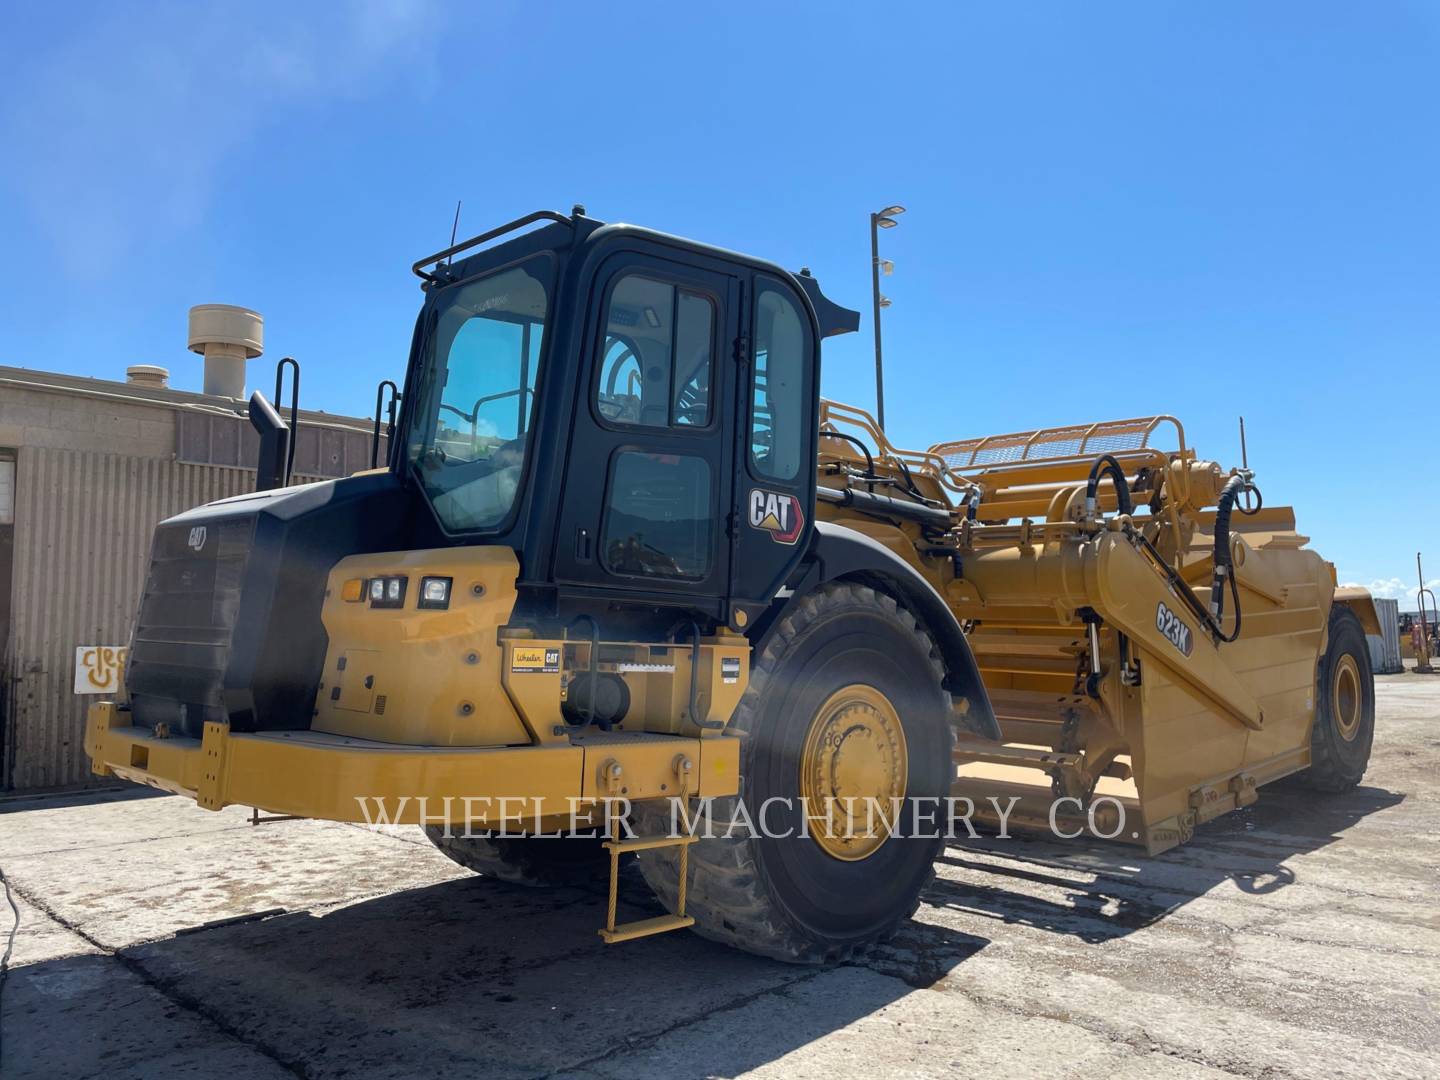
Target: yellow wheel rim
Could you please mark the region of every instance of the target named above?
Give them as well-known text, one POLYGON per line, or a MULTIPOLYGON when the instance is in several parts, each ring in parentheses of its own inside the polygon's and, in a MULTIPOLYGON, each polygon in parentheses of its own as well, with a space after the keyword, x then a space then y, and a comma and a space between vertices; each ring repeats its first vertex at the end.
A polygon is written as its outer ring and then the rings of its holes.
POLYGON ((854 684, 835 692, 820 707, 809 726, 800 763, 800 791, 811 837, 827 854, 845 861, 864 860, 886 842, 896 821, 898 801, 904 798, 909 765, 903 729, 894 707, 883 693, 868 685, 854 684))
POLYGON ((1351 655, 1345 654, 1338 659, 1332 684, 1331 707, 1337 729, 1344 740, 1352 742, 1360 728, 1362 709, 1361 681, 1358 666, 1351 655))

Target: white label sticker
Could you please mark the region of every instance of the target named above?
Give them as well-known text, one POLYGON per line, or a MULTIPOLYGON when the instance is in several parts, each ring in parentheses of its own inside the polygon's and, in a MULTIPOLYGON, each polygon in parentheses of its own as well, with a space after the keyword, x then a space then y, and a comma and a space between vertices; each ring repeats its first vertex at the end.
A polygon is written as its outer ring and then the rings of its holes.
POLYGON ((119 646, 78 646, 76 650, 74 690, 75 694, 109 694, 119 691, 127 649, 119 646))

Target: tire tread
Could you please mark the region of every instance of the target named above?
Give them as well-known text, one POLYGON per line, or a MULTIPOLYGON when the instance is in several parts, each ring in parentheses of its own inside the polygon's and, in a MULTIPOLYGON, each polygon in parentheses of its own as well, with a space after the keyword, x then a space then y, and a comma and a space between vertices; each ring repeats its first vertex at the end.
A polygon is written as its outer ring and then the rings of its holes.
MULTIPOLYGON (((753 840, 744 836, 713 836, 690 845, 687 913, 696 917, 694 930, 703 937, 753 953, 792 963, 827 964, 848 960, 890 936, 919 909, 920 895, 934 878, 933 869, 907 910, 898 911, 881 929, 859 942, 841 943, 817 941, 795 929, 754 858, 753 840)), ((805 629, 847 606, 880 607, 902 631, 915 637, 929 659, 938 684, 944 678, 944 667, 934 640, 894 598, 863 584, 847 582, 826 585, 803 597, 781 623, 752 669, 750 682, 728 727, 743 737, 754 730, 760 704, 790 645, 805 629)), ((648 884, 669 911, 676 910, 679 860, 673 849, 657 849, 639 853, 639 867, 648 884)), ((639 832, 668 828, 668 808, 659 809, 641 804, 636 808, 639 832)), ((723 831, 725 811, 732 812, 736 796, 714 802, 715 832, 723 831)), ((936 836, 930 862, 938 855, 944 838, 936 836)))
POLYGON ((1332 661, 1331 646, 1343 629, 1354 629, 1362 646, 1357 652, 1362 673, 1371 679, 1368 697, 1370 715, 1363 719, 1366 740, 1373 738, 1374 707, 1373 682, 1363 628, 1354 613, 1339 603, 1331 607, 1327 639, 1327 650, 1320 666, 1314 722, 1311 727, 1311 764, 1298 778, 1312 789, 1334 794, 1342 793, 1356 787, 1363 777, 1369 754, 1368 744, 1364 759, 1358 769, 1346 765, 1337 752, 1336 743, 1340 736, 1330 712, 1328 686, 1332 661))

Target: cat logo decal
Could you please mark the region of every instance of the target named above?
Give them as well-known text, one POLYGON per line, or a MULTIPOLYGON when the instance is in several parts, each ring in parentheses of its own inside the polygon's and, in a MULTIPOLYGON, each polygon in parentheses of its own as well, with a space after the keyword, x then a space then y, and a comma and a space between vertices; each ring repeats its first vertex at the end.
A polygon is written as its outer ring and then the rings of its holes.
POLYGON ((771 492, 756 488, 750 491, 748 519, 750 527, 771 533, 772 540, 785 545, 796 544, 805 523, 805 518, 799 501, 794 495, 771 492))

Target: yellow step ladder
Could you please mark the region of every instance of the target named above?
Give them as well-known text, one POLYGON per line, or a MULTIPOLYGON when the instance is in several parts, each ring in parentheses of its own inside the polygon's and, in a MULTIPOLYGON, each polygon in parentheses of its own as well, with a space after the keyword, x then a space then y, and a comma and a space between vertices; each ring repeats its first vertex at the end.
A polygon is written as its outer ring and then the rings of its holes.
POLYGON ((606 926, 597 932, 608 945, 689 927, 695 924, 694 917, 686 914, 688 879, 688 848, 695 840, 684 805, 685 793, 679 794, 681 815, 686 825, 685 834, 675 836, 635 837, 619 840, 621 819, 607 811, 612 839, 601 845, 610 853, 608 904, 606 926), (679 847, 677 901, 676 912, 616 925, 620 860, 622 853, 679 847))

